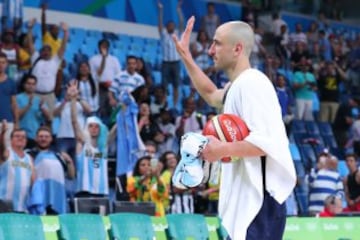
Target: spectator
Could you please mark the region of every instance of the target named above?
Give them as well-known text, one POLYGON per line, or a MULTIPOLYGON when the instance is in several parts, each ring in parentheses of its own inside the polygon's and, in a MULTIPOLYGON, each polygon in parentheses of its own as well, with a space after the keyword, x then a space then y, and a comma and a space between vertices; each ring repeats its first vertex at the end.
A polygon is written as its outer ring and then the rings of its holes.
POLYGON ((72 83, 70 91, 75 92, 71 97, 71 119, 76 139, 76 153, 77 187, 75 196, 88 197, 104 196, 109 194, 107 155, 107 148, 109 139, 108 128, 102 123, 100 119, 94 116, 87 118, 83 129, 79 124, 77 110, 77 99, 78 91, 76 94, 76 83, 72 83))
POLYGON ((308 46, 310 53, 313 53, 313 48, 314 44, 318 42, 319 38, 318 26, 315 20, 314 22, 310 22, 312 23, 310 24, 307 32, 306 33, 307 38, 308 42, 308 46))
POLYGON ((132 94, 131 94, 138 105, 144 102, 150 104, 151 100, 151 98, 150 94, 149 89, 146 85, 141 85, 143 86, 140 86, 133 91, 132 94))
POLYGON ((153 202, 156 207, 155 216, 165 216, 164 202, 168 197, 168 193, 165 185, 163 181, 160 176, 160 170, 156 167, 151 167, 151 156, 145 156, 140 158, 139 158, 134 168, 133 176, 128 177, 127 182, 127 190, 130 196, 130 200, 134 202, 153 202))
POLYGON ((2 31, 3 33, 5 29, 9 28, 9 23, 10 21, 13 25, 11 28, 16 35, 17 36, 19 36, 21 32, 22 23, 23 19, 23 0, 4 0, 2 4, 2 15, 1 19, 2 31))
POLYGON ((208 52, 210 45, 210 40, 205 30, 199 30, 197 36, 196 41, 192 43, 190 47, 191 49, 191 53, 197 64, 203 71, 203 72, 209 76, 210 76, 215 73, 215 68, 211 65, 212 61, 212 60, 208 54, 208 52))
POLYGON ((142 76, 143 77, 145 81, 145 85, 150 89, 152 88, 153 83, 151 71, 151 67, 145 62, 143 58, 137 58, 137 61, 136 72, 142 76))
POLYGON ((184 111, 182 115, 177 117, 175 122, 176 130, 176 134, 179 140, 181 136, 188 132, 201 132, 206 122, 206 116, 201 114, 196 111, 196 106, 195 99, 191 97, 190 97, 183 99, 183 107, 184 111))
POLYGON ((282 114, 282 118, 284 122, 288 134, 289 134, 291 122, 294 118, 294 114, 292 113, 293 101, 293 97, 291 91, 286 85, 286 81, 284 76, 283 75, 279 75, 277 76, 276 87, 276 91, 279 101, 281 109, 282 114))
POLYGON ((139 107, 138 125, 140 136, 143 142, 148 142, 146 141, 150 140, 154 141, 157 145, 164 142, 165 138, 165 136, 162 132, 159 126, 154 118, 151 114, 149 104, 147 103, 141 103, 139 107))
POLYGON ((350 93, 355 94, 359 94, 360 92, 360 80, 359 82, 360 76, 360 33, 356 40, 351 42, 351 46, 349 56, 348 54, 349 67, 347 71, 348 79, 348 88, 351 89, 350 93))
POLYGON ((211 39, 212 39, 215 33, 216 28, 220 25, 220 18, 217 13, 216 15, 215 4, 212 2, 208 2, 207 5, 207 11, 206 15, 202 16, 201 21, 201 29, 206 32, 207 36, 211 39))
POLYGON ((163 143, 159 143, 158 147, 160 155, 161 154, 170 150, 177 150, 176 147, 176 142, 177 144, 176 137, 176 128, 175 126, 173 117, 170 111, 165 109, 161 109, 160 112, 158 120, 158 125, 165 138, 163 143))
POLYGON ((300 70, 300 66, 298 65, 302 65, 305 60, 307 64, 309 64, 310 54, 306 47, 306 45, 302 42, 299 41, 295 43, 295 49, 291 54, 291 64, 295 72, 300 70))
POLYGON ((349 133, 353 123, 358 116, 359 114, 360 98, 358 97, 351 97, 345 102, 340 104, 340 105, 337 112, 333 126, 334 135, 338 144, 339 148, 344 148, 346 143, 347 142, 349 133))
POLYGON ((33 182, 35 178, 35 173, 32 159, 30 155, 24 152, 24 149, 26 145, 26 131, 19 129, 15 129, 11 134, 10 145, 6 145, 5 142, 7 142, 5 134, 7 130, 7 124, 6 120, 2 120, 2 128, 0 134, 0 199, 10 201, 12 202, 13 210, 17 212, 26 212, 26 202, 33 182))
POLYGON ((90 109, 90 115, 97 115, 99 110, 99 92, 98 85, 91 74, 90 69, 88 62, 83 62, 79 64, 78 71, 76 78, 77 82, 78 80, 78 84, 79 98, 81 99, 89 105, 90 109))
POLYGON ((358 161, 357 160, 357 156, 354 154, 350 154, 346 156, 346 164, 348 168, 350 173, 344 179, 345 194, 347 205, 347 206, 344 210, 344 212, 353 211, 360 211, 360 171, 357 165, 358 161))
POLYGON ((109 53, 110 42, 106 39, 101 39, 98 43, 99 54, 91 57, 89 61, 91 72, 93 78, 99 86, 100 114, 99 112, 101 118, 106 119, 110 116, 111 110, 109 107, 108 90, 116 76, 121 73, 121 66, 118 59, 114 56, 109 53))
POLYGON ((308 42, 307 37, 307 35, 303 32, 302 25, 301 23, 296 23, 295 28, 295 32, 290 35, 290 42, 291 46, 295 46, 298 42, 300 42, 306 46, 307 46, 308 42))
POLYGON ((158 0, 158 6, 159 10, 158 15, 158 29, 160 36, 162 47, 163 53, 162 70, 162 84, 166 90, 169 83, 172 84, 173 90, 173 106, 177 105, 179 94, 178 89, 180 82, 180 59, 179 55, 176 50, 175 45, 172 38, 172 34, 173 35, 181 36, 180 35, 184 28, 184 23, 183 16, 181 10, 182 0, 178 0, 177 10, 179 21, 179 27, 177 30, 174 22, 172 21, 167 22, 165 30, 163 24, 163 7, 162 3, 158 0))
POLYGON ((254 46, 250 56, 250 62, 253 67, 261 71, 263 68, 264 59, 267 55, 267 51, 265 47, 263 46, 262 39, 263 32, 262 29, 258 28, 255 28, 254 24, 251 23, 250 26, 252 26, 254 33, 255 40, 254 42, 254 46))
POLYGON ((287 27, 287 23, 282 19, 280 17, 278 12, 276 12, 272 14, 272 22, 271 31, 273 35, 275 38, 281 36, 282 33, 281 28, 285 28, 283 27, 284 25, 286 29, 287 27))
POLYGON ((41 6, 41 24, 42 40, 43 46, 46 45, 50 46, 51 50, 51 55, 52 57, 58 54, 60 48, 61 48, 63 40, 59 38, 59 27, 55 24, 51 24, 47 27, 46 15, 46 11, 48 7, 44 2, 41 6))
POLYGON ((324 168, 319 169, 316 173, 312 173, 309 178, 310 191, 309 194, 309 212, 311 215, 315 215, 323 211, 324 207, 324 202, 327 196, 332 195, 337 195, 342 198, 344 191, 343 183, 341 179, 340 175, 337 171, 337 167, 338 161, 335 156, 328 156, 325 162, 324 168))
POLYGON ((11 30, 5 30, 2 34, 2 41, 0 44, 0 51, 4 53, 7 57, 8 61, 8 77, 16 82, 18 82, 18 75, 17 70, 18 72, 19 56, 19 47, 15 40, 15 35, 13 31, 11 30))
POLYGON ((287 70, 290 66, 289 67, 289 62, 291 55, 291 53, 289 47, 289 37, 286 23, 280 26, 280 34, 276 36, 275 35, 274 45, 275 53, 278 58, 280 58, 281 63, 287 70))
POLYGON ((138 73, 136 72, 137 62, 137 57, 130 55, 127 57, 127 61, 126 70, 121 72, 117 75, 115 76, 113 81, 109 89, 109 102, 112 107, 117 107, 119 104, 119 99, 120 101, 119 95, 124 91, 131 93, 136 89, 141 86, 145 85, 145 81, 143 77, 138 73))
POLYGON ((293 85, 295 97, 296 109, 296 118, 300 120, 308 120, 310 121, 314 119, 313 112, 313 102, 314 92, 317 88, 316 84, 316 80, 313 74, 309 71, 309 67, 304 58, 300 66, 301 71, 298 71, 294 73, 293 85))
POLYGON ((345 74, 338 65, 337 63, 333 62, 327 62, 324 70, 320 71, 320 75, 318 81, 318 85, 320 100, 320 121, 333 123, 335 119, 338 110, 340 99, 340 89, 339 91, 341 81, 344 80, 345 74))
POLYGON ((164 164, 165 168, 161 176, 166 186, 169 193, 169 202, 168 213, 174 214, 179 213, 194 213, 194 203, 193 190, 189 190, 179 189, 172 185, 172 177, 176 167, 178 163, 178 158, 174 151, 167 151, 162 155, 160 159, 164 164))
POLYGON ((39 96, 35 95, 35 89, 37 80, 35 76, 31 75, 25 75, 22 80, 22 84, 24 91, 16 95, 16 99, 18 107, 19 127, 25 131, 27 136, 27 143, 26 147, 30 149, 36 146, 36 141, 35 143, 36 133, 38 129, 45 121, 50 119, 50 115, 48 111, 46 106, 43 101, 39 96))
POLYGON ((167 101, 166 92, 165 88, 161 85, 157 86, 155 86, 153 90, 153 97, 154 97, 150 104, 150 108, 151 112, 154 116, 158 116, 159 112, 160 114, 161 109, 166 109, 167 107, 167 101))
POLYGON ((36 20, 34 17, 33 19, 28 22, 27 27, 27 33, 22 33, 19 38, 19 67, 19 78, 20 78, 25 74, 29 73, 29 71, 31 68, 31 56, 33 49, 33 39, 32 30, 36 20))
POLYGON ((319 33, 319 41, 320 49, 322 56, 325 61, 332 61, 332 53, 331 44, 329 40, 326 36, 326 34, 324 30, 320 30, 319 33))
POLYGON ((66 194, 65 185, 65 172, 67 177, 71 179, 75 177, 75 171, 73 161, 67 153, 63 152, 58 153, 51 149, 52 140, 52 134, 50 129, 43 126, 38 129, 36 138, 37 148, 32 150, 30 153, 34 159, 34 163, 36 174, 36 179, 43 181, 44 187, 43 197, 44 201, 44 206, 47 214, 62 214, 67 212, 66 194))
POLYGON ((327 197, 324 202, 324 209, 323 211, 319 213, 319 217, 333 217, 342 212, 342 203, 341 198, 340 198, 336 195, 331 195, 327 197))
MULTIPOLYGON (((6 73, 6 69, 8 64, 6 55, 0 52, 0 102, 2 106, 0 108, 0 121, 6 120, 7 124, 6 139, 10 139, 10 135, 13 129, 18 127, 18 119, 16 99, 16 89, 15 82, 8 78, 6 73)), ((9 145, 9 142, 6 142, 7 146, 9 145)))
MULTIPOLYGON (((74 83, 73 81, 68 87, 64 99, 60 102, 58 102, 56 107, 54 111, 54 116, 59 116, 60 120, 60 124, 58 129, 57 138, 57 147, 59 151, 67 152, 73 160, 75 158, 76 142, 75 135, 71 119, 71 105, 72 97, 78 92, 73 90, 72 86, 74 83)), ((85 123, 85 116, 91 112, 91 110, 87 102, 77 96, 76 102, 77 116, 78 123, 82 129, 85 123)))
POLYGON ((58 70, 62 62, 64 55, 69 35, 68 27, 65 23, 61 23, 61 27, 64 33, 63 41, 62 41, 57 53, 52 56, 52 47, 49 45, 45 45, 40 49, 40 55, 37 51, 36 53, 32 42, 29 43, 33 46, 30 47, 31 51, 32 74, 37 77, 37 81, 36 92, 38 94, 43 98, 49 109, 49 112, 52 116, 55 106, 56 99, 55 94, 55 89, 57 80, 56 78, 58 70))

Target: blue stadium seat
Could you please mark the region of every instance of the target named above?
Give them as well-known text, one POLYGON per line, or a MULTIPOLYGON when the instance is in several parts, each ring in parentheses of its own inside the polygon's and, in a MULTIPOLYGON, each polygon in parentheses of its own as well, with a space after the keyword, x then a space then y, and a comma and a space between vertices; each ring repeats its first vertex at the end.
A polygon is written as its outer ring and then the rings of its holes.
POLYGON ((320 131, 318 126, 316 122, 314 121, 307 121, 305 122, 306 128, 308 133, 313 134, 320 134, 320 131))
POLYGON ((331 125, 329 122, 318 122, 318 125, 320 132, 321 135, 334 135, 333 132, 331 125))
POLYGON ((302 161, 294 161, 294 166, 296 171, 296 175, 301 178, 304 178, 306 174, 306 171, 304 165, 302 161))
POLYGON ((298 146, 294 143, 290 143, 289 146, 290 151, 293 161, 301 161, 301 157, 300 152, 298 146))
POLYGON ((161 72, 159 71, 152 71, 152 75, 154 84, 156 85, 160 85, 161 83, 161 72))
POLYGON ((315 166, 317 161, 317 157, 312 146, 309 144, 303 144, 298 146, 302 159, 303 164, 304 164, 306 170, 308 170, 315 166))
POLYGON ((295 197, 296 197, 299 209, 299 215, 303 216, 307 216, 308 214, 308 194, 305 190, 302 185, 297 185, 295 188, 294 193, 295 191, 295 197))
POLYGON ((332 135, 323 135, 324 145, 329 148, 338 148, 338 145, 334 136, 332 135))
POLYGON ((306 124, 305 126, 305 121, 301 120, 293 120, 291 128, 291 132, 294 133, 307 133, 306 124))

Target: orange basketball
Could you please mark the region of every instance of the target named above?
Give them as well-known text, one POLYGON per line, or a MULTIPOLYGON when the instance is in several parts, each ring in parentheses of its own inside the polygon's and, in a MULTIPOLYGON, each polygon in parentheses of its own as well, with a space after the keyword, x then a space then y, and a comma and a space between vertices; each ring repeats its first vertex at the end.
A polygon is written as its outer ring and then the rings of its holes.
MULTIPOLYGON (((247 135, 248 137, 249 132, 248 128, 244 121, 238 116, 233 114, 220 114, 215 116, 210 120, 206 123, 203 129, 203 135, 211 135, 217 138, 222 141, 231 142, 239 141, 243 140, 247 135)), ((224 162, 229 162, 236 159, 232 157, 225 157, 221 159, 224 162)))

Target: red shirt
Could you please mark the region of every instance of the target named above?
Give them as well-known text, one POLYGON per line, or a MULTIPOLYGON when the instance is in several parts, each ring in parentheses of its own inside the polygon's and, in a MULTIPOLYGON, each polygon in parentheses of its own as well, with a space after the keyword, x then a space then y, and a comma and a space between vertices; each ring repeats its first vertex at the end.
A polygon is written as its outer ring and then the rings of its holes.
POLYGON ((326 208, 321 212, 320 211, 319 217, 333 217, 336 215, 332 213, 326 208))

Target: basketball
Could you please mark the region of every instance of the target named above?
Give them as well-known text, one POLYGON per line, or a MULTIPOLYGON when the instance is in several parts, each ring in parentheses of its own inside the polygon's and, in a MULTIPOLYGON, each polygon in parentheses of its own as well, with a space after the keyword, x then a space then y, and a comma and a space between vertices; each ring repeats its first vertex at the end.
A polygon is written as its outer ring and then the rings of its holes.
MULTIPOLYGON (((247 135, 248 137, 249 132, 248 128, 246 124, 239 116, 232 114, 220 114, 215 116, 205 124, 202 134, 205 135, 211 135, 217 138, 222 141, 231 142, 239 141, 243 140, 247 135)), ((236 158, 232 157, 225 157, 220 160, 223 162, 228 162, 236 160, 236 158)))

